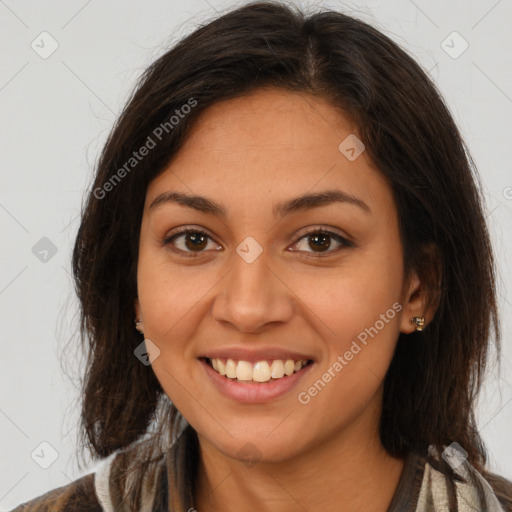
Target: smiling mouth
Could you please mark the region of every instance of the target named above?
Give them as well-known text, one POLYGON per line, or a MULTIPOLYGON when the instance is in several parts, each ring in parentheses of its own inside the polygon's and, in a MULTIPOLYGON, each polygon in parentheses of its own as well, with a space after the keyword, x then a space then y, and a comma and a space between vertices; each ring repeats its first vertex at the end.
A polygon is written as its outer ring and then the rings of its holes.
POLYGON ((209 358, 202 358, 214 371, 228 379, 249 383, 267 383, 282 379, 300 371, 306 366, 312 364, 313 360, 295 360, 291 359, 283 360, 278 359, 272 360, 263 360, 253 363, 242 360, 219 358, 209 358))

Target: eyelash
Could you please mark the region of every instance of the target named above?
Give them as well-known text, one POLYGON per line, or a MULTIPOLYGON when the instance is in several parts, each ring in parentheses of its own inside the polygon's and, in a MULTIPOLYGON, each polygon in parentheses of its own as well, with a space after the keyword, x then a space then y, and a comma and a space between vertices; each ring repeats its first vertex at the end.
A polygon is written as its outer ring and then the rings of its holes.
MULTIPOLYGON (((329 256, 345 248, 354 247, 353 243, 340 235, 334 232, 317 227, 304 233, 299 237, 293 245, 295 245, 303 239, 313 235, 327 235, 331 238, 333 238, 341 244, 341 246, 335 249, 317 253, 308 251, 302 251, 298 250, 295 252, 306 252, 309 254, 315 254, 315 257, 324 257, 329 256)), ((161 240, 162 245, 165 246, 171 245, 178 237, 192 233, 197 234, 206 235, 211 240, 213 240, 207 233, 199 229, 185 228, 170 235, 161 240)), ((186 257, 200 257, 205 251, 192 252, 194 251, 184 251, 180 249, 171 248, 172 251, 177 252, 186 257)))

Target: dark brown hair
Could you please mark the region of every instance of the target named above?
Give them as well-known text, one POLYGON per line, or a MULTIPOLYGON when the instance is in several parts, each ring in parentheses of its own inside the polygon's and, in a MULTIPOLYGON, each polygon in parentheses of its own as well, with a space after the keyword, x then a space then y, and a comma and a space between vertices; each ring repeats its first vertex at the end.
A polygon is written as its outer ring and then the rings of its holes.
MULTIPOLYGON (((268 86, 303 92, 325 99, 355 122, 368 154, 392 188, 398 212, 406 277, 415 269, 424 283, 423 293, 438 307, 435 317, 424 331, 400 336, 392 362, 386 376, 380 432, 383 445, 391 455, 403 457, 411 451, 426 455, 430 444, 440 451, 455 441, 468 452, 468 461, 486 476, 505 500, 504 482, 486 471, 487 457, 474 417, 475 401, 484 376, 492 339, 499 355, 500 336, 495 285, 495 265, 482 204, 481 183, 458 130, 435 85, 417 63, 392 40, 364 22, 336 11, 317 12, 307 16, 297 8, 274 2, 256 2, 228 12, 190 34, 154 62, 143 74, 134 92, 112 130, 99 159, 94 183, 85 202, 72 260, 76 289, 81 307, 80 333, 89 357, 83 387, 82 438, 94 456, 104 457, 146 436, 151 424, 161 433, 175 428, 180 414, 162 396, 164 392, 150 367, 142 364, 132 353, 142 340, 134 327, 134 300, 137 294, 136 276, 140 227, 147 186, 169 163, 178 152, 195 121, 210 105, 268 86), (145 143, 152 133, 192 99, 198 103, 169 128, 151 151, 104 194, 105 186, 145 143), (167 403, 167 412, 157 419, 158 403, 167 403)), ((442 459, 438 465, 445 474, 452 474, 442 459)))

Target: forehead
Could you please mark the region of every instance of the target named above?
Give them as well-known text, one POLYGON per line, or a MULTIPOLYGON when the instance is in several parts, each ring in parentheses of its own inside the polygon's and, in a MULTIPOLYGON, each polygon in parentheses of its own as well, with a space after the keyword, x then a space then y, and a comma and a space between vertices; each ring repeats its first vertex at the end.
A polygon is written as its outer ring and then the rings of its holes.
POLYGON ((239 202, 249 209, 252 201, 265 198, 271 201, 326 189, 341 188, 349 194, 365 197, 364 201, 368 203, 390 200, 390 191, 385 181, 364 151, 356 160, 349 160, 339 149, 340 144, 349 137, 357 136, 357 127, 338 109, 325 100, 306 93, 291 92, 274 88, 256 90, 247 95, 217 103, 205 110, 192 128, 185 143, 167 168, 149 184, 147 195, 147 205, 159 194, 169 189, 215 197, 223 204, 239 202))
MULTIPOLYGON (((188 139, 189 144, 202 144, 212 150, 229 149, 234 152, 253 151, 257 152, 265 150, 272 151, 311 149, 332 146, 332 137, 325 138, 327 133, 336 139, 345 132, 356 133, 356 128, 341 111, 325 100, 303 92, 293 92, 275 88, 263 88, 243 96, 217 103, 205 110, 194 127, 188 139)), ((290 153, 289 158, 294 158, 290 153)))

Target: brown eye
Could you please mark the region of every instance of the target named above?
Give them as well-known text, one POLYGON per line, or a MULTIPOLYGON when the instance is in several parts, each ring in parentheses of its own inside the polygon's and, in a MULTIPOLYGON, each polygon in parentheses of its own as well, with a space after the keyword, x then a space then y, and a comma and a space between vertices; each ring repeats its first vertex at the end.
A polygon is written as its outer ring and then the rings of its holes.
MULTIPOLYGON (((305 234, 293 245, 300 248, 292 250, 296 251, 310 253, 316 253, 320 256, 329 255, 347 247, 353 247, 352 243, 340 235, 330 231, 316 229, 305 234), (332 249, 333 242, 339 246, 332 249)), ((205 252, 208 246, 208 241, 212 242, 210 249, 219 250, 223 248, 215 244, 209 235, 203 231, 188 228, 175 233, 163 240, 161 244, 169 246, 173 251, 178 253, 183 256, 192 257, 198 256, 205 252)))
POLYGON ((346 247, 352 247, 353 244, 338 234, 329 231, 319 230, 318 229, 305 234, 298 240, 293 247, 299 247, 299 249, 293 249, 305 252, 320 253, 324 253, 328 255, 346 247), (338 246, 331 250, 333 243, 333 239, 338 246), (308 252, 307 248, 311 249, 308 252))
POLYGON ((193 250, 201 250, 205 248, 208 236, 199 232, 195 233, 193 232, 185 234, 185 244, 188 249, 193 250))
MULTIPOLYGON (((206 248, 211 237, 204 232, 198 230, 186 229, 167 237, 163 241, 163 245, 171 246, 171 249, 176 252, 182 253, 186 256, 195 256, 201 254, 206 248)), ((213 249, 219 250, 220 246, 214 244, 212 239, 213 249)))
POLYGON ((319 234, 309 235, 310 243, 310 247, 315 251, 324 251, 324 249, 329 249, 331 243, 331 239, 330 235, 321 233, 319 234))

